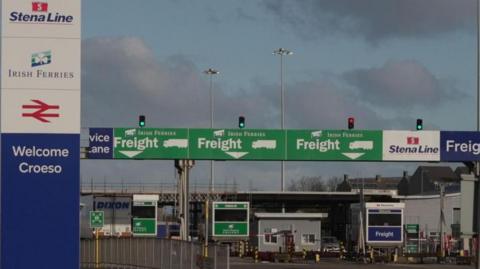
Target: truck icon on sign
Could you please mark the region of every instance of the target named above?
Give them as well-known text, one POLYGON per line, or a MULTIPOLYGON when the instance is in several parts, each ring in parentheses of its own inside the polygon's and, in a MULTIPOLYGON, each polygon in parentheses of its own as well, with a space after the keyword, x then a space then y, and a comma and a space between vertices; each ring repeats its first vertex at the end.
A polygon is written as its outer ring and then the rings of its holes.
POLYGON ((224 136, 225 132, 225 130, 218 130, 213 132, 214 134, 214 136, 224 136))
POLYGON ((322 131, 320 130, 321 131, 317 131, 311 132, 311 137, 314 138, 321 137, 322 135, 322 131))
POLYGON ((276 140, 257 140, 252 142, 252 148, 255 149, 265 148, 266 149, 275 149, 276 147, 276 140))
POLYGON ((187 148, 188 146, 188 140, 186 139, 168 139, 163 142, 163 146, 166 148, 174 147, 181 148, 187 148))
POLYGON ((136 129, 128 129, 130 130, 125 130, 125 136, 134 136, 136 132, 136 129))
POLYGON ((372 150, 373 148, 373 141, 354 141, 349 143, 349 149, 354 150, 358 149, 367 150, 372 150))

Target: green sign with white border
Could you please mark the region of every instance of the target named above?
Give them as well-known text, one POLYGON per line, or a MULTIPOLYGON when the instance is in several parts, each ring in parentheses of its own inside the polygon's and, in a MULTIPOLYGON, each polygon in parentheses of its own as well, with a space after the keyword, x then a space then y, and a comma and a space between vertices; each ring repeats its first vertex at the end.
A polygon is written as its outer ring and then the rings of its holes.
POLYGON ((104 211, 90 211, 89 214, 90 224, 90 228, 103 228, 104 224, 104 211))
POLYGON ((156 235, 157 231, 157 227, 156 226, 157 224, 155 219, 145 218, 133 218, 132 223, 132 232, 136 235, 156 235))
POLYGON ((212 218, 213 216, 212 235, 214 237, 249 237, 249 202, 213 202, 213 211, 212 218))
POLYGON ((382 161, 382 131, 332 130, 287 130, 287 154, 286 159, 290 161, 302 160, 349 161, 357 160, 360 161, 382 161))
POLYGON ((155 128, 115 128, 113 145, 114 149, 114 159, 188 159, 188 129, 179 129, 167 128, 163 129, 155 128))
POLYGON ((280 160, 284 158, 285 146, 285 138, 284 131, 278 130, 243 129, 189 129, 189 148, 190 152, 189 159, 201 160, 203 159, 210 160, 280 160))

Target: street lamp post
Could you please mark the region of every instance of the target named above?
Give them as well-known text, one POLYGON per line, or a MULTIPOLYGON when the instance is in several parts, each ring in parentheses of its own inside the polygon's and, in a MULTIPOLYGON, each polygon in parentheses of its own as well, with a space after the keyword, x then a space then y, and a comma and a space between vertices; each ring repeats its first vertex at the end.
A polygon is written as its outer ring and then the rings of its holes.
MULTIPOLYGON (((214 112, 214 105, 213 84, 213 76, 218 74, 220 73, 219 71, 212 68, 207 69, 203 72, 208 75, 209 75, 209 81, 210 85, 209 89, 210 105, 210 128, 214 129, 213 128, 214 112)), ((210 176, 209 191, 212 192, 214 191, 214 162, 212 159, 210 162, 210 176)))
MULTIPOLYGON (((278 49, 273 51, 274 56, 275 55, 279 55, 280 57, 280 79, 281 101, 281 129, 283 130, 285 127, 285 117, 284 112, 285 108, 284 103, 284 91, 285 93, 284 84, 284 64, 283 57, 286 55, 290 55, 294 53, 289 50, 284 48, 280 48, 278 49)), ((281 164, 281 191, 284 192, 285 190, 285 163, 282 159, 281 164)))
MULTIPOLYGON (((210 128, 213 129, 214 104, 213 85, 213 76, 219 74, 219 71, 212 68, 207 69, 203 72, 209 76, 209 81, 210 85, 209 89, 210 103, 210 128)), ((209 224, 209 195, 205 202, 205 230, 204 247, 204 251, 203 253, 205 257, 208 257, 208 242, 209 234, 208 236, 209 224)), ((209 191, 210 195, 214 192, 214 162, 212 159, 210 162, 210 176, 209 191)))

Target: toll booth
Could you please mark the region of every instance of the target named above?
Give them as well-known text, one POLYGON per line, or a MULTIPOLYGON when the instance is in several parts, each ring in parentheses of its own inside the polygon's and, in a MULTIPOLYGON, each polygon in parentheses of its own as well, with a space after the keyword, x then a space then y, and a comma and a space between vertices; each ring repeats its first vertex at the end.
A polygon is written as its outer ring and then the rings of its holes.
POLYGON ((404 227, 404 213, 405 203, 365 203, 366 221, 366 245, 374 247, 395 247, 403 245, 404 227))
POLYGON ((132 213, 131 211, 132 219, 132 231, 134 236, 157 236, 157 206, 159 199, 159 195, 138 195, 134 194, 133 197, 132 213))

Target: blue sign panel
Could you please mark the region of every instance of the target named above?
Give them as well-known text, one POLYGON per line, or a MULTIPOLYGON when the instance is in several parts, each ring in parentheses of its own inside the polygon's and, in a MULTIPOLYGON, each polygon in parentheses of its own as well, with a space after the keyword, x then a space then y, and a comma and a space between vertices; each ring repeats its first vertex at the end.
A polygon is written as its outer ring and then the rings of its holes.
POLYGON ((0 268, 10 269, 53 268, 79 268, 79 198, 80 134, 8 134, 2 133, 1 138, 1 163, 2 167, 1 176, 1 261, 0 268))
POLYGON ((386 226, 388 227, 368 227, 368 234, 367 241, 372 242, 372 241, 387 242, 395 242, 402 241, 402 231, 401 227, 392 227, 386 226))
POLYGON ((113 159, 113 128, 89 128, 89 148, 87 154, 88 159, 113 159))
POLYGON ((464 131, 460 132, 448 131, 443 131, 440 133, 441 143, 441 161, 476 161, 480 160, 480 132, 473 132, 464 131))

